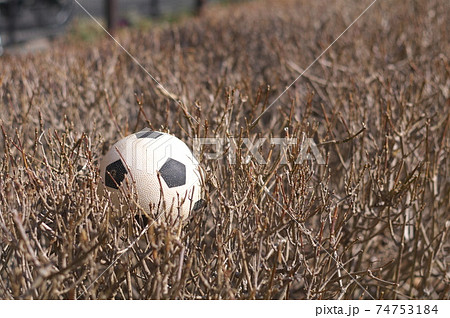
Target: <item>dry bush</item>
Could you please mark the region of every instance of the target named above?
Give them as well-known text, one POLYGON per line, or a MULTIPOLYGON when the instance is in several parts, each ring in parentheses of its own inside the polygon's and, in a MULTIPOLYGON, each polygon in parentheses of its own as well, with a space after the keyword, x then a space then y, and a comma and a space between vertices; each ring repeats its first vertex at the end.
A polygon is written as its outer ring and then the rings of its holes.
MULTIPOLYGON (((444 0, 424 1, 378 1, 348 32, 253 125, 253 121, 365 8, 363 3, 316 1, 263 1, 207 10, 203 17, 189 19, 175 25, 123 31, 117 38, 172 95, 166 93, 128 56, 108 38, 94 44, 60 41, 50 51, 26 56, 5 56, 0 59, 1 110, 0 174, 0 298, 65 299, 366 299, 449 299, 448 237, 449 185, 449 41, 448 2, 444 0), (207 173, 205 188, 207 206, 192 215, 180 228, 165 223, 143 227, 135 218, 140 211, 131 204, 118 209, 97 194, 99 159, 117 139, 146 126, 171 132, 192 146, 194 137, 235 137, 237 152, 235 165, 226 159, 201 161, 207 173), (245 160, 248 153, 242 138, 296 137, 297 141, 286 154, 287 164, 280 162, 283 153, 266 143, 259 149, 267 165, 245 160), (313 137, 326 163, 320 166, 315 160, 296 163, 303 137, 313 137)), ((134 202, 130 195, 123 202, 134 202)))

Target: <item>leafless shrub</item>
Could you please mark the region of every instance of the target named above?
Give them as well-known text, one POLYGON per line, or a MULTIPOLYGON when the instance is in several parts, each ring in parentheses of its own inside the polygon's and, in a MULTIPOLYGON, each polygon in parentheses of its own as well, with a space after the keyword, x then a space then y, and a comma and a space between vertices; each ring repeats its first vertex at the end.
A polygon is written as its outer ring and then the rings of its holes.
POLYGON ((108 38, 95 45, 77 42, 57 43, 52 51, 28 56, 3 56, 0 61, 1 110, 0 183, 0 298, 19 299, 366 299, 449 299, 448 241, 449 181, 449 43, 444 37, 450 33, 444 0, 407 2, 385 1, 375 4, 264 116, 252 123, 270 104, 364 8, 362 3, 349 8, 345 1, 297 1, 257 2, 206 11, 203 17, 152 30, 125 30, 118 39, 173 95, 169 96, 108 38), (236 165, 223 160, 201 162, 207 172, 205 182, 207 206, 196 212, 181 226, 141 224, 132 194, 124 197, 121 210, 112 206, 107 197, 97 196, 99 159, 117 139, 145 126, 172 132, 192 146, 193 137, 235 137, 238 146, 236 165), (295 164, 300 144, 289 148, 286 165, 280 163, 282 153, 266 144, 260 150, 268 165, 245 161, 248 149, 242 145, 242 138, 296 137, 299 141, 305 136, 314 138, 327 163, 323 166, 311 161, 295 164))

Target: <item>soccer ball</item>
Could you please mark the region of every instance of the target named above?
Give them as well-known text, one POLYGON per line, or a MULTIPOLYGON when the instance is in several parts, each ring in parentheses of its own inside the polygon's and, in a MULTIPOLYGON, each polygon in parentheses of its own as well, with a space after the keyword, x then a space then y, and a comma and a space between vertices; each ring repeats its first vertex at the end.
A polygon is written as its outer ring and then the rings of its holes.
POLYGON ((102 179, 99 189, 101 194, 106 190, 110 192, 112 201, 115 205, 120 203, 119 197, 120 193, 134 190, 137 194, 137 203, 155 219, 166 219, 170 216, 174 220, 179 218, 184 219, 189 216, 190 211, 200 209, 204 203, 201 197, 201 173, 200 166, 187 145, 179 139, 169 134, 151 130, 147 128, 139 132, 126 137, 114 144, 101 161, 100 168, 100 175, 102 179))

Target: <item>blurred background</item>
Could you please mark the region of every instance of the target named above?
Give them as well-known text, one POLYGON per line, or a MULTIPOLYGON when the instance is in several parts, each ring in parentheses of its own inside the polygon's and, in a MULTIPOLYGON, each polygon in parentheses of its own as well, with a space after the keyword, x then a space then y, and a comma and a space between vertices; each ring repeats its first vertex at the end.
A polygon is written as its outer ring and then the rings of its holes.
POLYGON ((0 55, 5 48, 23 46, 33 42, 42 43, 77 27, 93 22, 82 8, 83 7, 91 14, 101 21, 113 34, 118 28, 140 24, 153 20, 157 21, 166 20, 172 21, 178 17, 188 15, 200 15, 205 6, 238 2, 242 2, 246 0, 80 0, 76 2, 72 0, 0 0, 0 55))

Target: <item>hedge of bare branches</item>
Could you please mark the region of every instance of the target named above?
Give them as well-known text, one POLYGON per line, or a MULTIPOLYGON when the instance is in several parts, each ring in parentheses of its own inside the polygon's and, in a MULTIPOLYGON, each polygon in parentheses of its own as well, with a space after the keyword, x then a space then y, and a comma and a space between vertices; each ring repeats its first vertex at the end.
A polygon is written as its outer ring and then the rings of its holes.
POLYGON ((448 3, 444 0, 420 1, 378 1, 262 117, 258 117, 333 40, 370 4, 345 1, 260 1, 225 7, 211 7, 202 17, 186 19, 174 25, 127 29, 118 34, 118 40, 169 92, 162 90, 136 63, 107 37, 97 42, 82 42, 69 38, 55 43, 51 50, 23 56, 0 57, 0 299, 445 299, 449 299, 449 137, 450 84, 448 3), (200 159, 206 172, 205 197, 207 205, 178 226, 165 222, 143 224, 132 196, 123 198, 121 208, 112 206, 107 197, 97 195, 99 161, 115 141, 144 127, 170 132, 192 146, 194 137, 234 138, 237 147, 235 164, 225 155, 218 160, 200 159), (265 142, 259 150, 267 164, 259 164, 242 141, 273 137, 298 139, 285 153, 265 142), (304 138, 313 138, 326 164, 311 160, 296 162, 304 138))

